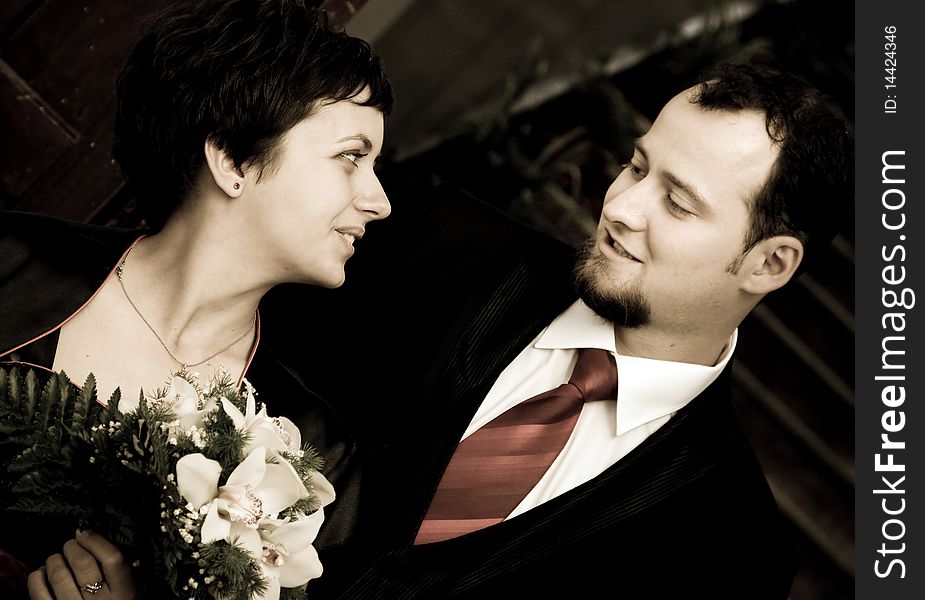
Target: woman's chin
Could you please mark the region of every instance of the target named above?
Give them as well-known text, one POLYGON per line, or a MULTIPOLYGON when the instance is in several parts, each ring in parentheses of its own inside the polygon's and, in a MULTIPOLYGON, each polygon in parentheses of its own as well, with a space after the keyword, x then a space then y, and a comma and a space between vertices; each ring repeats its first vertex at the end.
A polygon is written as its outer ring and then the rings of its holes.
POLYGON ((324 272, 317 272, 306 275, 301 282, 307 284, 330 289, 341 287, 344 283, 346 278, 345 272, 342 266, 338 269, 334 269, 324 272))

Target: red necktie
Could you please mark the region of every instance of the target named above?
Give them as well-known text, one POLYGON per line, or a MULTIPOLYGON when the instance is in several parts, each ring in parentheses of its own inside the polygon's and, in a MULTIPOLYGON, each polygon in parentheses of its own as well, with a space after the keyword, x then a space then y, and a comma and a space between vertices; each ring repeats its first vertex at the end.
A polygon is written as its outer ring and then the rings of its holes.
POLYGON ((524 401, 500 415, 462 441, 451 458, 415 540, 415 544, 431 543, 459 536, 503 521, 539 481, 561 451, 571 434, 584 402, 616 398, 617 373, 614 358, 609 352, 599 349, 580 349, 575 367, 568 383, 524 401))

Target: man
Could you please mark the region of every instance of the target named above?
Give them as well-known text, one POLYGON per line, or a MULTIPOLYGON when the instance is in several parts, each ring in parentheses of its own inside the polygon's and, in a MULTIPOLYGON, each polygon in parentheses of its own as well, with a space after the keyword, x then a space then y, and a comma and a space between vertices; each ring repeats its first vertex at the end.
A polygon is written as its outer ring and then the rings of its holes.
POLYGON ((303 377, 329 402, 355 437, 357 464, 364 470, 358 529, 352 543, 322 554, 327 573, 310 590, 318 597, 369 598, 482 598, 501 591, 523 597, 584 597, 597 590, 621 598, 786 598, 797 566, 786 528, 730 403, 729 376, 737 326, 764 295, 788 283, 817 247, 829 243, 852 192, 852 143, 843 121, 832 113, 818 93, 797 80, 763 67, 726 67, 671 100, 636 146, 634 156, 608 190, 596 236, 576 263, 569 251, 465 197, 387 188, 394 201, 393 217, 359 261, 346 288, 332 296, 306 299, 299 290, 279 297, 282 302, 308 302, 325 318, 300 326, 285 324, 291 342, 307 345, 303 377), (577 418, 571 416, 560 446, 524 491, 511 492, 521 475, 504 470, 516 462, 483 445, 495 427, 495 438, 517 437, 512 414, 561 384, 581 391, 577 418), (581 358, 589 347, 614 361, 593 372, 618 380, 615 394, 590 399, 581 358), (500 516, 481 509, 504 495, 516 496, 500 516))

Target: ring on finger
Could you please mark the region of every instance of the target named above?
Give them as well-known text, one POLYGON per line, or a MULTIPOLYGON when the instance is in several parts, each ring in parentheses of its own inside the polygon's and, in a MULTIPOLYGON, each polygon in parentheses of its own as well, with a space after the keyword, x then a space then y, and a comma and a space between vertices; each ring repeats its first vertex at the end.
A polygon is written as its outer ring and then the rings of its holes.
POLYGON ((103 581, 95 581, 97 582, 88 583, 81 586, 81 590, 91 594, 95 594, 102 590, 103 586, 103 581))

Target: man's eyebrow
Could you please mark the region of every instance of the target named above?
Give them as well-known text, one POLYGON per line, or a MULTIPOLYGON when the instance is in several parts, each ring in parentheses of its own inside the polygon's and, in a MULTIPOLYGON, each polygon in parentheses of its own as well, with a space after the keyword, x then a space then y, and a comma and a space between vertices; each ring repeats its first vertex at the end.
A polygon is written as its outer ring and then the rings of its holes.
MULTIPOLYGON (((697 205, 699 209, 709 211, 711 206, 707 203, 694 185, 682 179, 670 171, 662 171, 661 176, 674 186, 682 191, 690 201, 697 205)), ((642 142, 642 138, 639 138, 634 141, 634 149, 642 155, 644 159, 648 160, 647 154, 642 142)))
POLYGON ((341 143, 349 141, 359 141, 363 146, 364 151, 367 152, 372 151, 373 145, 369 138, 365 135, 360 133, 350 136, 345 137, 337 141, 337 143, 341 143))

